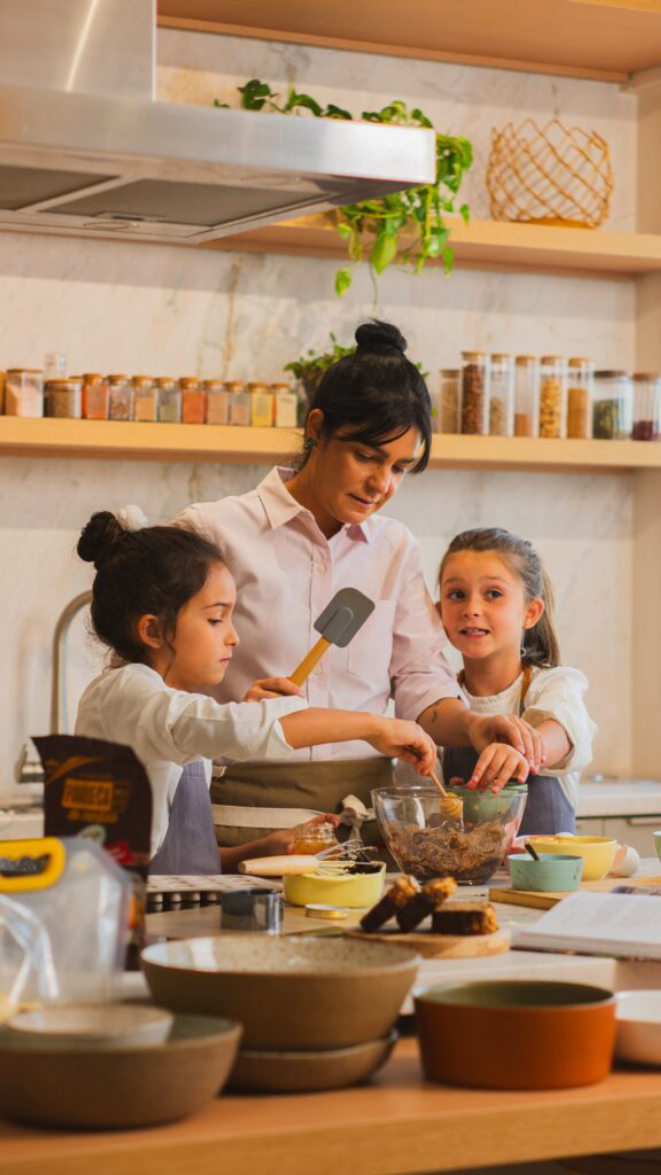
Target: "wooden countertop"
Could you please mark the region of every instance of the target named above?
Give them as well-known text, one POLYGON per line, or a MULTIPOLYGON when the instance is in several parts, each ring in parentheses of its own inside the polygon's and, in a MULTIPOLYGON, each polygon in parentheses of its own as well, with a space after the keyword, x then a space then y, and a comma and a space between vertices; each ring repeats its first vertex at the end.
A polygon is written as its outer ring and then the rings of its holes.
POLYGON ((0 1125, 0 1172, 9 1175, 196 1175, 216 1175, 220 1169, 240 1175, 335 1175, 344 1168, 365 1175, 395 1175, 525 1161, 598 1152, 603 1153, 661 1145, 661 1073, 645 1071, 614 1072, 604 1083, 584 1089, 538 1093, 475 1091, 429 1085, 422 1082, 415 1039, 400 1041, 390 1062, 369 1085, 334 1092, 283 1096, 223 1096, 189 1119, 169 1126, 128 1132, 73 1134, 0 1125))

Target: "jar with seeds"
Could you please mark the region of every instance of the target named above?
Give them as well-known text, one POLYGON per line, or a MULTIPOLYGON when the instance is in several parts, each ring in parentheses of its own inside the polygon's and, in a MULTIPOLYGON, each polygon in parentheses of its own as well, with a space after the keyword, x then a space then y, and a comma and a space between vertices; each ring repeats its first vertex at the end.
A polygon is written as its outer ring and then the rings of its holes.
POLYGON ((80 419, 82 415, 82 378, 68 378, 50 380, 46 381, 44 405, 46 416, 71 419, 80 419))
POLYGON ((108 384, 101 373, 85 373, 82 378, 82 409, 84 418, 91 419, 104 420, 108 418, 108 401, 109 393, 108 384))
POLYGON ((438 414, 436 418, 436 432, 447 434, 456 434, 460 432, 461 373, 458 368, 440 370, 440 385, 438 405, 438 414))
POLYGON ((461 407, 460 411, 461 433, 472 435, 489 435, 489 414, 488 402, 489 394, 489 356, 482 352, 462 352, 461 407))
POLYGON ((592 366, 589 360, 583 358, 573 357, 568 360, 567 369, 567 437, 573 439, 588 439, 591 435, 592 366))
POLYGON ((153 422, 157 420, 158 414, 158 405, 159 393, 152 377, 145 375, 135 375, 132 380, 134 399, 134 405, 133 420, 143 422, 153 422))
POLYGON ((131 382, 125 374, 110 374, 108 378, 108 420, 128 421, 133 419, 133 387, 131 382))
POLYGON ((155 380, 158 397, 158 421, 166 423, 181 423, 182 403, 182 394, 179 384, 171 377, 160 377, 155 380))
POLYGON ((514 397, 513 370, 511 356, 507 354, 497 353, 490 356, 489 407, 489 433, 493 436, 512 436, 514 429, 514 397))
POLYGON ((538 363, 535 356, 525 355, 518 355, 515 360, 514 421, 514 435, 518 437, 535 437, 538 431, 537 410, 538 363))
POLYGON ((602 370, 595 372, 592 408, 592 434, 595 439, 612 440, 628 439, 631 435, 633 422, 633 394, 631 377, 625 372, 620 370, 602 370))
POLYGON ((210 378, 203 381, 204 390, 206 395, 206 423, 213 425, 227 425, 229 421, 229 392, 223 380, 210 378))
POLYGON ((539 386, 539 438, 563 438, 566 430, 566 402, 565 363, 563 358, 556 356, 546 356, 541 359, 539 386))
POLYGON ((658 441, 661 437, 661 375, 657 373, 634 373, 633 380, 634 410, 632 436, 633 440, 643 440, 658 441))

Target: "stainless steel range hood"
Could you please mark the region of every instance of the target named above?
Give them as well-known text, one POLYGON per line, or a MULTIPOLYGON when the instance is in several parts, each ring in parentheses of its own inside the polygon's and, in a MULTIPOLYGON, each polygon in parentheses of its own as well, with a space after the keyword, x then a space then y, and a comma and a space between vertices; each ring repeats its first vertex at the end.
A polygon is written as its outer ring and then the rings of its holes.
POLYGON ((101 237, 119 234, 147 241, 199 244, 248 228, 434 181, 435 170, 434 132, 426 130, 155 102, 155 0, 1 0, 0 19, 0 228, 101 237))

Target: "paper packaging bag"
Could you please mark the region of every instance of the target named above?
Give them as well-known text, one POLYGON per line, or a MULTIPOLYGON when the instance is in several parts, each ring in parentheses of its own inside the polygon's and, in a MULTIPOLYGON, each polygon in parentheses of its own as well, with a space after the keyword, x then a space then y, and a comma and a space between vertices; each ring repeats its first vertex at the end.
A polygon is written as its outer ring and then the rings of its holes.
POLYGON ((66 735, 51 735, 33 738, 43 764, 45 776, 44 811, 46 836, 64 837, 81 836, 90 838, 103 847, 130 875, 133 888, 133 900, 130 920, 129 965, 137 965, 137 957, 144 944, 146 885, 150 855, 152 808, 151 786, 145 769, 131 748, 102 740, 66 735))

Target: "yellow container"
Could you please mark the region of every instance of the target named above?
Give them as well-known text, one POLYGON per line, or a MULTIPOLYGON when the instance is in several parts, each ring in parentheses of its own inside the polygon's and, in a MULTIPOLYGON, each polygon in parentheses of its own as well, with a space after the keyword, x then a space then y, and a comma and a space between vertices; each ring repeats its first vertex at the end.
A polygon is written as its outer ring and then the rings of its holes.
POLYGON ((527 838, 534 846, 538 853, 567 853, 583 857, 585 862, 582 882, 602 880, 611 868, 617 849, 617 841, 611 838, 599 837, 560 835, 547 837, 534 835, 527 838))
POLYGON ((283 877, 284 895, 287 901, 298 906, 304 906, 309 903, 344 906, 350 908, 370 908, 378 902, 383 893, 385 877, 385 863, 381 863, 378 872, 352 874, 337 872, 311 872, 300 875, 283 877))

